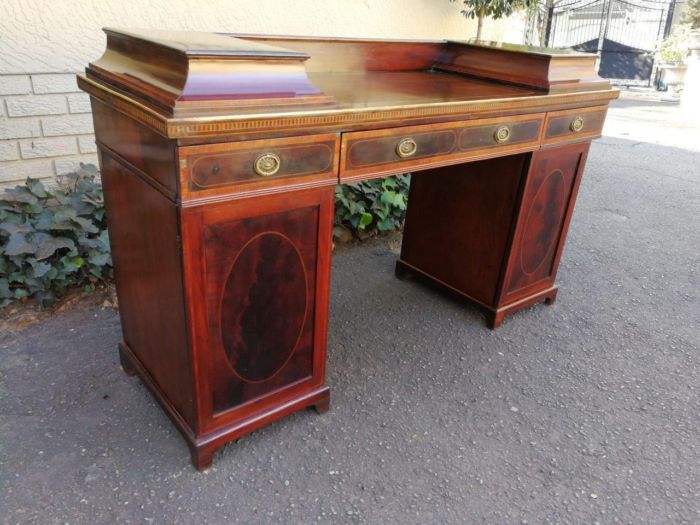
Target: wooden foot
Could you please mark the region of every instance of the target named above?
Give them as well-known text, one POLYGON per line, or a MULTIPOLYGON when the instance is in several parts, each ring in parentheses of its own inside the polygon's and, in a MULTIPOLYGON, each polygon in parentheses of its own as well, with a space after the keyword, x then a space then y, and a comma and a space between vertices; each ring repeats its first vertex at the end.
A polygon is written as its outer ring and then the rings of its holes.
POLYGON ((552 293, 545 298, 544 303, 548 305, 551 305, 555 303, 558 289, 556 288, 555 288, 552 293))
POLYGON ((214 450, 202 447, 196 447, 192 446, 190 449, 191 456, 191 460, 194 467, 199 471, 205 470, 211 466, 213 461, 214 450))
POLYGON ((119 346, 119 351, 120 363, 123 370, 128 376, 134 376, 136 372, 131 363, 129 359, 123 350, 121 343, 119 346))
POLYGON ((486 312, 486 323, 489 328, 493 330, 499 327, 502 323, 506 315, 506 312, 500 312, 494 311, 496 312, 486 312))
POLYGON ((398 279, 403 280, 409 280, 412 276, 410 269, 405 266, 401 261, 397 261, 395 267, 395 275, 398 279))
POLYGON ((318 401, 313 405, 312 405, 318 414, 323 414, 329 411, 330 407, 330 395, 328 395, 318 401))
POLYGON ((486 313, 487 324, 489 328, 494 329, 498 328, 506 317, 522 309, 537 303, 543 302, 549 305, 553 304, 556 300, 558 288, 554 286, 546 290, 508 305, 495 310, 487 310, 486 313))

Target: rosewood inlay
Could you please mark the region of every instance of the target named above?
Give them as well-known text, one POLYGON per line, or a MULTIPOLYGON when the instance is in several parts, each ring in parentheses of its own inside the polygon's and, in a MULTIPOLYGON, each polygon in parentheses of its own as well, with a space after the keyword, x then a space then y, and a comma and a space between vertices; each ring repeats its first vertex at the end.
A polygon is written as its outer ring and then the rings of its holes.
POLYGON ((221 340, 228 359, 237 375, 247 382, 258 382, 267 380, 282 368, 293 352, 300 338, 307 311, 307 279, 303 261, 298 251, 288 238, 278 233, 266 232, 250 240, 240 252, 233 265, 224 289, 221 310, 221 340))
POLYGON ((525 233, 522 238, 520 263, 523 271, 528 274, 536 272, 545 260, 551 257, 551 251, 558 238, 558 234, 563 218, 563 213, 566 201, 558 197, 566 192, 564 176, 558 168, 550 173, 540 186, 533 200, 526 219, 524 229, 525 233))

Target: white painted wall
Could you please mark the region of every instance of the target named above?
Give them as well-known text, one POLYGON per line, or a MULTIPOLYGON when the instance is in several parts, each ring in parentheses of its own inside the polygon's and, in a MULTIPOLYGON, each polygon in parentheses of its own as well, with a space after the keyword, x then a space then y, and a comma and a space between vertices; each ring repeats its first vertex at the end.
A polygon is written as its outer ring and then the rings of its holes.
MULTIPOLYGON (((445 39, 468 39, 475 35, 476 24, 460 15, 461 4, 446 0, 6 0, 0 0, 0 186, 23 180, 28 176, 46 178, 75 169, 79 162, 96 162, 87 96, 77 91, 74 75, 103 53, 105 42, 102 26, 321 36, 445 39)), ((522 43, 523 21, 518 17, 498 21, 486 20, 483 38, 522 43)))

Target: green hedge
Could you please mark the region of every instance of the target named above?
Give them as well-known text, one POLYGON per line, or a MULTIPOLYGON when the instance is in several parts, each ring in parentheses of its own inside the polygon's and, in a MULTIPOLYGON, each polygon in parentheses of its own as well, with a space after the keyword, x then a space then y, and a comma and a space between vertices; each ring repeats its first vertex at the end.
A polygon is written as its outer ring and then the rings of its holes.
MULTIPOLYGON (((25 184, 5 191, 0 197, 0 309, 16 301, 31 297, 44 306, 50 305, 69 288, 81 287, 89 292, 97 285, 112 279, 112 262, 110 256, 103 197, 97 169, 90 165, 81 165, 79 172, 58 178, 56 187, 48 188, 38 180, 28 178, 25 184)), ((345 240, 354 236, 361 238, 401 227, 405 216, 409 178, 408 174, 384 179, 336 187, 334 237, 345 240)))

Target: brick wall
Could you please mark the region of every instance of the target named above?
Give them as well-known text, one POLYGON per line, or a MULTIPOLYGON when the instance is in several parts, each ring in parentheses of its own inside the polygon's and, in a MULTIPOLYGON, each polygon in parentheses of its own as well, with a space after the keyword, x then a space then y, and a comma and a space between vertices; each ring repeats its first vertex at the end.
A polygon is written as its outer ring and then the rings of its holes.
POLYGON ((92 123, 88 96, 78 90, 74 74, 21 74, 17 75, 0 75, 0 187, 11 185, 24 181, 27 177, 53 179, 58 175, 73 171, 78 167, 80 162, 97 164, 92 123))

